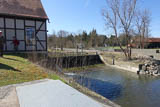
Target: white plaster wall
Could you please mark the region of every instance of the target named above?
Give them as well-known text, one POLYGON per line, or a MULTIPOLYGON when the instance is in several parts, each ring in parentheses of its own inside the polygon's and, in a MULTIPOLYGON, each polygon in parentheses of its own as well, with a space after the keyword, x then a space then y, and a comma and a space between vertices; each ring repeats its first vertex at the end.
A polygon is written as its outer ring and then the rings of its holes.
POLYGON ((16 19, 16 28, 24 29, 24 21, 19 19, 16 19))
MULTIPOLYGON (((37 44, 37 50, 44 50, 40 43, 38 41, 37 44)), ((46 49, 46 42, 41 42, 45 49, 46 49)))
POLYGON ((40 40, 46 40, 46 38, 45 31, 39 31, 37 34, 37 36, 39 39, 40 40))
MULTIPOLYGON (((36 21, 36 29, 38 30, 41 25, 43 22, 41 21, 36 21)), ((44 23, 41 28, 40 30, 46 30, 45 27, 45 23, 44 23)))
POLYGON ((20 40, 24 40, 24 30, 16 30, 17 35, 17 39, 20 40))
POLYGON ((27 20, 25 22, 26 27, 27 26, 35 26, 35 21, 27 20))
POLYGON ((9 51, 13 51, 14 49, 14 45, 13 47, 12 41, 7 41, 6 46, 7 44, 7 50, 9 51))
POLYGON ((35 46, 27 46, 27 50, 36 50, 35 46))
POLYGON ((15 35, 15 31, 13 30, 7 29, 6 32, 6 39, 9 40, 13 40, 13 38, 15 35))
POLYGON ((25 42, 22 41, 21 40, 19 45, 18 50, 22 51, 25 50, 25 42))
POLYGON ((0 27, 4 28, 4 18, 0 18, 0 27))
POLYGON ((6 27, 9 28, 14 28, 15 27, 14 24, 14 19, 8 18, 6 18, 6 27))
MULTIPOLYGON (((7 50, 10 51, 14 51, 14 46, 12 41, 7 41, 6 46, 7 44, 7 50)), ((20 42, 20 43, 18 47, 18 50, 23 51, 25 50, 25 42, 21 41, 20 42)))

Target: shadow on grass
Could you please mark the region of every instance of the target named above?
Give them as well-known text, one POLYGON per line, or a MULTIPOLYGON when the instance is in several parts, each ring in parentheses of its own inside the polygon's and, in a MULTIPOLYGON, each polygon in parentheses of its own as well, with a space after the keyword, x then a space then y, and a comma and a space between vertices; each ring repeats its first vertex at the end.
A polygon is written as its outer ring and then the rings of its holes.
POLYGON ((22 62, 22 61, 10 58, 3 57, 3 59, 12 60, 13 61, 22 62))
MULTIPOLYGON (((42 53, 38 53, 34 52, 32 53, 5 53, 5 55, 9 55, 15 57, 13 56, 18 57, 20 57, 26 59, 27 59, 32 62, 39 62, 40 60, 48 58, 48 54, 42 53)), ((12 60, 12 59, 8 59, 11 60, 12 60)), ((15 60, 15 61, 16 61, 17 60, 15 60)), ((21 62, 21 61, 20 60, 20 62, 21 62)), ((13 60, 14 60, 14 59, 13 59, 13 60)))
POLYGON ((17 56, 18 57, 27 58, 29 56, 25 53, 5 53, 5 55, 17 56))
POLYGON ((12 70, 17 72, 21 72, 21 71, 14 68, 10 66, 3 64, 0 63, 0 70, 3 69, 8 70, 12 70))

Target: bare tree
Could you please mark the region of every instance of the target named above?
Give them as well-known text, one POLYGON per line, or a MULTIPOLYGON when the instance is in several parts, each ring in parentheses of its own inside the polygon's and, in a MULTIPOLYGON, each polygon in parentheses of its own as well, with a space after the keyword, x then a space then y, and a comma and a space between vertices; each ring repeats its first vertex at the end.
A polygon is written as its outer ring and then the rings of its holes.
POLYGON ((60 30, 58 33, 59 39, 61 40, 59 40, 61 51, 63 51, 63 49, 66 44, 65 38, 68 34, 69 33, 63 30, 60 30))
POLYGON ((133 20, 135 16, 135 12, 137 4, 137 0, 106 0, 107 4, 107 9, 104 10, 103 13, 104 18, 107 23, 105 24, 110 28, 112 28, 114 32, 118 43, 121 49, 124 53, 126 57, 127 60, 130 60, 131 58, 131 48, 129 48, 129 44, 131 44, 130 35, 131 27, 132 29, 133 20), (126 41, 127 45, 126 44, 126 49, 123 48, 122 45, 119 40, 118 37, 120 33, 120 31, 124 32, 124 33, 126 37, 126 41))
POLYGON ((145 9, 146 10, 141 11, 137 11, 136 14, 136 21, 135 19, 136 23, 136 26, 139 37, 140 41, 139 39, 140 44, 140 48, 144 48, 145 44, 146 41, 149 36, 149 34, 150 30, 149 30, 151 18, 150 16, 151 16, 149 11, 145 9))
POLYGON ((53 32, 50 36, 49 34, 48 41, 48 45, 50 49, 52 49, 56 47, 57 42, 57 38, 54 30, 53 32))

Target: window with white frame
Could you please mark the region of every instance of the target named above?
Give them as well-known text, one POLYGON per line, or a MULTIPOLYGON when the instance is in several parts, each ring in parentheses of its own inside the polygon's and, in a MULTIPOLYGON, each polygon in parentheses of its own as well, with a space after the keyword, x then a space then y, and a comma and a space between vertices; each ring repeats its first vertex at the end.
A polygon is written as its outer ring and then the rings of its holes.
POLYGON ((31 27, 27 27, 26 30, 26 44, 30 46, 36 45, 35 44, 35 28, 31 27))

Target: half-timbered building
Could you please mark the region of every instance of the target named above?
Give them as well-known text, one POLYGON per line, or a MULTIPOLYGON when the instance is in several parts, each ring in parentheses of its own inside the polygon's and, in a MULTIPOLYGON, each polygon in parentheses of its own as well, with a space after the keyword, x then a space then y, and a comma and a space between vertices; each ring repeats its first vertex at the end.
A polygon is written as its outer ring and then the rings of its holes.
POLYGON ((19 40, 19 44, 18 49, 19 52, 40 51, 47 51, 47 22, 48 18, 44 9, 42 5, 41 0, 0 0, 0 32, 1 30, 5 39, 4 51, 9 52, 14 52, 13 39, 15 37, 19 40))

